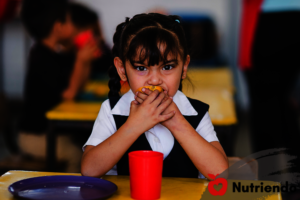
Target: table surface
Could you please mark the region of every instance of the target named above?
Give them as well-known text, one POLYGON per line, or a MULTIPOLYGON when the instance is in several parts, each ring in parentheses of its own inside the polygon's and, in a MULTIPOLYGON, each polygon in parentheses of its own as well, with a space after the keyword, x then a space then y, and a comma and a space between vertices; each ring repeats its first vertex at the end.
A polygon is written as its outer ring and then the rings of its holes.
MULTIPOLYGON (((192 83, 192 85, 187 81, 183 81, 183 92, 189 97, 200 100, 210 105, 209 113, 213 124, 216 125, 231 125, 236 123, 237 121, 234 104, 233 95, 234 89, 230 71, 228 68, 206 69, 197 69, 193 68, 189 70, 188 75, 192 83)), ((102 102, 94 103, 96 102, 74 102, 71 101, 67 102, 63 102, 45 114, 49 120, 69 120, 94 121, 98 114, 102 102)), ((86 91, 102 95, 102 91, 106 91, 103 94, 108 92, 108 86, 101 82, 90 82, 86 87, 86 91)))
MULTIPOLYGON (((179 178, 163 178, 162 181, 161 199, 197 199, 199 200, 205 189, 207 187, 208 181, 201 179, 179 178)), ((35 177, 43 176, 64 175, 73 175, 80 176, 80 174, 60 173, 44 172, 9 171, 3 175, 0 179, 0 200, 13 200, 15 199, 7 189, 9 185, 17 181, 24 179, 35 177)), ((130 195, 130 191, 129 176, 104 176, 103 179, 110 181, 114 183, 118 186, 117 192, 112 196, 109 199, 115 200, 122 199, 122 200, 131 199, 130 195)))
MULTIPOLYGON (((206 189, 208 185, 208 181, 204 179, 190 178, 171 178, 163 177, 162 181, 161 196, 160 200, 173 199, 171 200, 193 199, 197 200, 201 199, 217 199, 221 200, 234 199, 245 199, 246 196, 249 197, 249 193, 244 194, 228 192, 233 190, 231 186, 232 182, 237 182, 237 180, 228 180, 228 188, 226 194, 223 196, 212 196, 206 189)), ((43 172, 19 171, 9 171, 0 177, 0 200, 16 200, 8 190, 9 185, 17 181, 29 178, 44 176, 65 175, 69 175, 82 176, 78 173, 65 173, 43 172)), ((104 176, 103 179, 110 181, 114 183, 118 186, 118 190, 108 199, 117 200, 123 199, 121 200, 131 199, 130 194, 130 187, 129 176, 104 176)), ((271 194, 269 193, 251 194, 254 198, 251 199, 279 200, 283 199, 282 198, 280 192, 271 194)), ((249 181, 245 180, 242 184, 248 184, 253 182, 257 185, 259 185, 263 182, 264 185, 281 185, 278 183, 270 181, 249 181)))
MULTIPOLYGON (((221 67, 223 68, 190 68, 187 73, 188 77, 191 81, 194 86, 200 86, 204 88, 214 88, 225 89, 232 93, 234 92, 234 87, 232 75, 230 69, 226 67, 221 67)), ((186 78, 183 82, 183 87, 185 84, 189 85, 189 82, 186 78)))

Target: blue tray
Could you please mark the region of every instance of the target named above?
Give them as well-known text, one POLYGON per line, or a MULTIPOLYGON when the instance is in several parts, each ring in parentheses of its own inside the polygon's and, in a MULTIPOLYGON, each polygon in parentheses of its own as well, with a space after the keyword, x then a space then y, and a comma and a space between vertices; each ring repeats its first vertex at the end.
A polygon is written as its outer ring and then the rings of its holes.
POLYGON ((45 176, 39 177, 26 179, 16 182, 10 185, 8 189, 14 196, 24 199, 37 200, 43 199, 44 200, 87 200, 104 199, 110 196, 117 190, 117 186, 113 183, 109 181, 97 178, 88 177, 80 176, 45 176))

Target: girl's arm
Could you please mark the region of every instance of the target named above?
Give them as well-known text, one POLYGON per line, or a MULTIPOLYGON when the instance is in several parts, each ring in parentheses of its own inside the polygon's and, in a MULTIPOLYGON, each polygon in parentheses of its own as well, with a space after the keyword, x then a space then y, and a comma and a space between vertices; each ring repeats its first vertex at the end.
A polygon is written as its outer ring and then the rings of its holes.
POLYGON ((81 171, 82 175, 87 176, 96 177, 100 177, 112 168, 120 159, 127 150, 139 136, 141 134, 140 130, 136 129, 135 126, 131 125, 130 122, 127 122, 122 126, 111 136, 100 144, 96 146, 86 146, 84 153, 82 157, 81 166, 81 171))
MULTIPOLYGON (((210 180, 208 174, 220 174, 228 168, 228 162, 227 157, 222 147, 219 142, 215 141, 208 143, 203 137, 199 135, 186 119, 182 116, 180 112, 177 108, 176 112, 173 118, 162 123, 165 126, 169 129, 185 151, 199 171, 206 177, 210 180)), ((170 107, 177 107, 173 102, 170 107)))
MULTIPOLYGON (((215 141, 209 143, 201 136, 196 131, 190 124, 183 116, 174 102, 164 111, 169 113, 169 110, 175 110, 175 114, 174 117, 166 121, 162 122, 162 126, 163 125, 170 130, 173 135, 177 140, 185 151, 196 167, 205 177, 209 178, 208 174, 214 174, 212 175, 220 174, 228 168, 228 160, 226 155, 222 147, 219 142, 215 141)), ((146 88, 145 94, 137 93, 136 100, 140 103, 147 99, 147 95, 151 95, 152 92, 146 88)))
POLYGON ((127 150, 140 135, 151 128, 155 125, 170 118, 174 116, 174 112, 170 110, 168 114, 162 114, 168 106, 172 103, 172 99, 168 97, 168 100, 161 103, 165 96, 163 93, 153 92, 149 97, 143 104, 138 105, 138 103, 134 101, 131 103, 130 114, 126 122, 111 136, 101 143, 96 146, 87 146, 84 152, 81 163, 81 173, 85 176, 100 177, 112 168, 120 159, 127 150))

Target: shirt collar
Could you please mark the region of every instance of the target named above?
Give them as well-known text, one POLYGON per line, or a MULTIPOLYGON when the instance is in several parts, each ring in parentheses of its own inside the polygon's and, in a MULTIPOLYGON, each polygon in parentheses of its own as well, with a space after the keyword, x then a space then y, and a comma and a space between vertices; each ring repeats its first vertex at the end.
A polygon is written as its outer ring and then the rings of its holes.
MULTIPOLYGON (((112 110, 112 114, 115 115, 129 116, 130 111, 130 107, 131 103, 134 99, 134 95, 131 89, 128 92, 123 95, 117 103, 112 110)), ((197 111, 194 109, 190 102, 187 98, 182 92, 178 90, 175 95, 174 94, 173 100, 179 109, 182 114, 182 115, 189 116, 198 115, 197 111)))

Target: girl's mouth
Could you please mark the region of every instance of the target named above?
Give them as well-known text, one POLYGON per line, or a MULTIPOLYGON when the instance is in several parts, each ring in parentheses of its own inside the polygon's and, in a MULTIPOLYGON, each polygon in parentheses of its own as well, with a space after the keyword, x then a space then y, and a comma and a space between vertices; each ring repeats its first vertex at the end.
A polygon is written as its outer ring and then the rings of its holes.
POLYGON ((142 86, 144 87, 140 87, 137 91, 138 91, 142 93, 143 93, 142 89, 145 88, 146 88, 152 91, 158 90, 159 92, 163 92, 164 91, 162 87, 160 86, 142 86))

